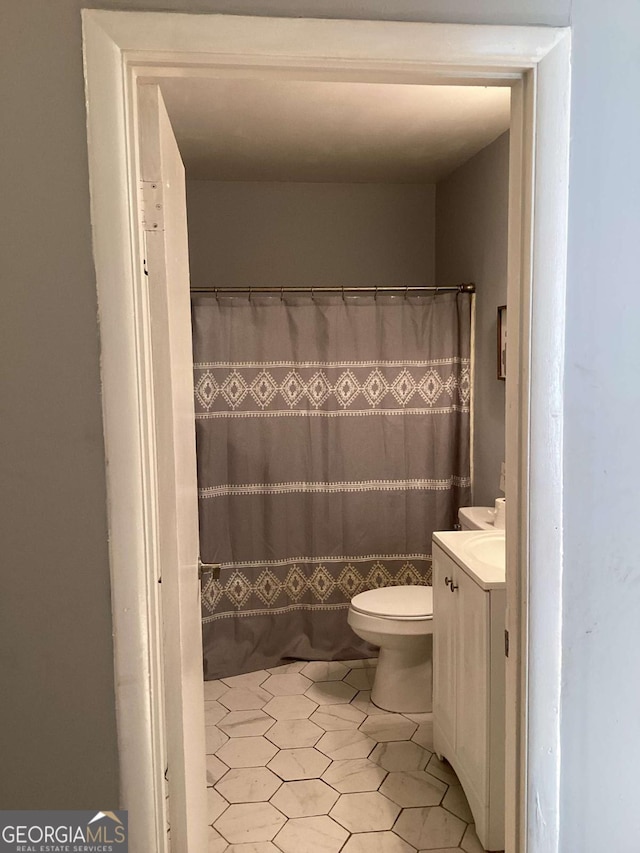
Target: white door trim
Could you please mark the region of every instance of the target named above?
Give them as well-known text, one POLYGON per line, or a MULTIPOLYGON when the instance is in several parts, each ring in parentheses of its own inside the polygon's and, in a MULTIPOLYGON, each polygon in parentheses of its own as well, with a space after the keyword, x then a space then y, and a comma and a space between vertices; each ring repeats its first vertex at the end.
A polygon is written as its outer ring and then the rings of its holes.
POLYGON ((432 81, 488 84, 507 80, 513 86, 515 111, 522 123, 512 135, 509 294, 509 358, 507 396, 508 563, 517 580, 510 601, 511 658, 508 672, 511 719, 520 722, 521 754, 512 756, 511 772, 520 771, 521 786, 513 788, 515 818, 508 828, 509 851, 557 851, 559 823, 562 530, 562 450, 566 240, 568 183, 570 32, 563 29, 205 15, 84 10, 83 21, 92 217, 102 351, 102 387, 107 471, 113 620, 122 806, 130 809, 131 851, 162 850, 164 802, 162 755, 164 720, 161 690, 163 659, 157 595, 157 487, 153 473, 153 389, 150 356, 148 307, 142 298, 135 163, 137 124, 133 94, 137 78, 176 75, 271 74, 291 79, 374 80, 422 83, 432 81))

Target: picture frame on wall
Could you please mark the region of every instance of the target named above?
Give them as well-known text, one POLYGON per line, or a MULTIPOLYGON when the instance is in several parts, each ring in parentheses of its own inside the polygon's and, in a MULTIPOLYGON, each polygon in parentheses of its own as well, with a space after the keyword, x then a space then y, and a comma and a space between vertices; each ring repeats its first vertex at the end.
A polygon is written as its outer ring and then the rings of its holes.
POLYGON ((497 313, 497 378, 501 380, 506 380, 507 335, 507 305, 498 306, 497 313))

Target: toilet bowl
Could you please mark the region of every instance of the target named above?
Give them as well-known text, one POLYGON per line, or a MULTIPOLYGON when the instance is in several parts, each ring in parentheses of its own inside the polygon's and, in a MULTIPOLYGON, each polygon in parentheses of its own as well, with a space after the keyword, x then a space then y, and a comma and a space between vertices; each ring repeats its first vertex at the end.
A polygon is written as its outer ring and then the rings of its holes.
POLYGON ((417 585, 387 587, 366 591, 353 597, 348 613, 348 624, 359 637, 380 648, 378 663, 371 695, 372 702, 383 710, 412 713, 430 712, 432 708, 432 663, 433 595, 431 587, 417 585))

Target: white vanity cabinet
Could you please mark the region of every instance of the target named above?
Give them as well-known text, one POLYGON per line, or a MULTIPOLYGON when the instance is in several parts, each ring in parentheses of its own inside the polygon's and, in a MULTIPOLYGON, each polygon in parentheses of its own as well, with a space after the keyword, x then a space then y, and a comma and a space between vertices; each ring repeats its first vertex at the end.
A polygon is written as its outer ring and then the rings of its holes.
POLYGON ((434 604, 433 683, 434 746, 437 754, 447 759, 457 774, 470 805, 479 839, 486 850, 504 850, 504 797, 505 641, 504 636, 506 597, 504 572, 484 571, 482 565, 470 568, 464 546, 476 532, 434 533, 433 554, 433 600, 434 604))

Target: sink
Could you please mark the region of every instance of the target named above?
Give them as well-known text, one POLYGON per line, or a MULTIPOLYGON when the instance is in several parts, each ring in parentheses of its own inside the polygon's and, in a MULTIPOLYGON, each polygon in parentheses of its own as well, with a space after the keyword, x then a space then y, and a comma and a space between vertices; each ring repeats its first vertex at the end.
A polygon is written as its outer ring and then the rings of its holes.
POLYGON ((466 539, 462 549, 471 563, 482 563, 487 569, 505 572, 505 535, 503 531, 485 531, 466 539))

